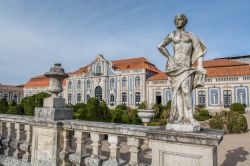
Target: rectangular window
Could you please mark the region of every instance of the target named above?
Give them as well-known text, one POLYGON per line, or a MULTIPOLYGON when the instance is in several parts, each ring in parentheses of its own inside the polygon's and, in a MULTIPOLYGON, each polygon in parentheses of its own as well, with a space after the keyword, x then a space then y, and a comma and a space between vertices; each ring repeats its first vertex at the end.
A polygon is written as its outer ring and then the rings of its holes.
POLYGON ((110 89, 114 89, 114 82, 115 84, 114 78, 111 78, 110 81, 110 89))
POLYGON ((224 90, 223 93, 224 104, 224 108, 229 108, 232 103, 232 91, 230 90, 224 90))
POLYGON ((72 94, 70 92, 68 95, 68 103, 71 104, 72 102, 72 94))
POLYGON ((140 93, 141 92, 136 92, 135 95, 135 105, 138 106, 139 106, 141 98, 140 93))
POLYGON ((87 89, 90 89, 90 82, 91 84, 90 80, 87 80, 87 89))
POLYGON ((248 105, 247 89, 246 87, 237 87, 236 90, 236 101, 239 103, 243 104, 248 105))
POLYGON ((90 98, 90 95, 88 93, 86 96, 86 101, 88 102, 90 98))
POLYGON ((114 102, 115 102, 114 98, 114 94, 110 94, 110 106, 114 106, 114 102))
POLYGON ((80 103, 81 101, 81 93, 77 93, 77 103, 80 103))
POLYGON ((198 91, 198 102, 200 103, 197 103, 201 106, 206 106, 206 92, 204 91, 198 91))
POLYGON ((17 104, 18 102, 18 98, 17 94, 14 94, 13 99, 17 104))
POLYGON ((123 92, 122 95, 122 104, 126 105, 127 103, 127 93, 123 92))
POLYGON ((220 99, 220 98, 219 95, 220 97, 219 88, 209 88, 209 101, 210 105, 219 105, 220 99))

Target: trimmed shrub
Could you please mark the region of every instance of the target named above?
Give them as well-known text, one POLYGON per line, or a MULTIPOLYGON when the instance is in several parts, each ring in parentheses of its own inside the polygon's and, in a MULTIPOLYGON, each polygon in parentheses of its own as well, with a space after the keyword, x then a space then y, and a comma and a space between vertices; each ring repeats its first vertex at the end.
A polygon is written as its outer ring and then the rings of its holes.
POLYGON ((239 103, 234 103, 230 105, 230 110, 236 112, 241 113, 239 114, 244 114, 245 112, 245 106, 243 104, 239 103))
POLYGON ((200 110, 196 113, 194 114, 194 118, 199 121, 204 121, 211 118, 210 114, 209 116, 209 111, 205 109, 202 109, 200 110))
POLYGON ((130 120, 130 124, 136 124, 134 125, 142 124, 142 122, 139 116, 138 117, 138 113, 137 109, 131 109, 133 110, 129 110, 128 115, 130 120))
POLYGON ((224 122, 223 118, 220 114, 216 113, 209 122, 210 128, 217 129, 224 129, 224 122))
POLYGON ((0 99, 0 113, 6 113, 8 110, 8 103, 6 99, 5 98, 1 98, 3 99, 0 99))
POLYGON ((220 112, 222 113, 216 113, 216 114, 209 122, 210 127, 216 129, 224 129, 228 132, 226 133, 238 133, 247 132, 248 128, 247 121, 244 115, 242 115, 237 112, 229 111, 230 112, 224 111, 220 112))
POLYGON ((246 118, 242 115, 236 112, 229 112, 227 116, 226 124, 228 132, 231 133, 238 133, 247 132, 248 128, 247 122, 246 118))
POLYGON ((116 109, 125 110, 127 110, 127 109, 126 105, 118 105, 114 108, 116 109))

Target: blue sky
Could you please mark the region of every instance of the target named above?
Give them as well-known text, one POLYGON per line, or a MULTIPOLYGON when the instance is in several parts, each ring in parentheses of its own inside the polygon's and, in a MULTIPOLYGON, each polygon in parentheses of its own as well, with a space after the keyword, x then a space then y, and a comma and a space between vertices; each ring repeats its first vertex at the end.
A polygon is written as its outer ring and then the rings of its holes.
POLYGON ((45 73, 56 62, 61 62, 66 71, 74 71, 93 60, 98 53, 103 54, 106 59, 111 60, 143 56, 153 63, 163 71, 166 60, 157 50, 157 46, 168 33, 172 32, 175 28, 173 21, 174 16, 178 13, 183 13, 187 15, 189 20, 186 30, 194 33, 206 43, 208 50, 205 59, 211 59, 221 57, 250 54, 250 15, 248 14, 250 10, 250 0, 188 0, 184 1, 178 0, 74 0, 43 0, 39 1, 29 0, 0 0, 0 83, 11 84, 18 84, 25 83, 31 77, 45 73))

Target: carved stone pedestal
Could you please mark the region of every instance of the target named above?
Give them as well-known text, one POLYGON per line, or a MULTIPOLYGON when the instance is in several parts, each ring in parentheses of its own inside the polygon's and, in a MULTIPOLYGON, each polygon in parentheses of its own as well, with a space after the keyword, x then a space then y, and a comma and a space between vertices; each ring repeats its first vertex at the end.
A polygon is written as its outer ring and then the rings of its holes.
POLYGON ((149 140, 149 145, 152 150, 152 161, 151 166, 171 166, 175 165, 182 166, 217 166, 217 148, 222 138, 224 131, 208 129, 203 129, 197 133, 191 132, 180 132, 167 130, 163 131, 153 131, 151 137, 154 137, 154 139, 149 140), (157 140, 160 138, 164 138, 165 139, 157 140))
POLYGON ((72 119, 72 109, 66 108, 65 107, 65 99, 61 98, 56 98, 50 97, 45 99, 44 98, 43 107, 39 107, 35 108, 35 119, 40 120, 52 121, 57 120, 67 120, 72 119))
POLYGON ((41 126, 33 126, 33 131, 32 150, 32 165, 37 166, 57 166, 59 163, 59 155, 58 157, 59 151, 59 144, 60 146, 59 140, 59 136, 60 128, 59 130, 55 123, 55 127, 53 124, 48 124, 48 126, 53 126, 53 128, 45 127, 47 128, 45 128, 41 126))
POLYGON ((186 132, 196 132, 200 131, 200 124, 198 123, 194 124, 188 123, 190 124, 180 124, 182 123, 178 124, 173 124, 169 123, 166 125, 166 129, 169 130, 177 131, 186 132))

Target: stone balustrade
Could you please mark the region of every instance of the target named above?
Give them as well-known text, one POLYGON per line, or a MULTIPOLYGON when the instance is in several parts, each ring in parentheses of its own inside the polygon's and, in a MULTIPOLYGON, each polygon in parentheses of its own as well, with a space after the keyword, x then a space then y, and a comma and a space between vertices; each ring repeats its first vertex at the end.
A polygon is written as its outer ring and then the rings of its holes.
POLYGON ((222 139, 223 132, 217 130, 205 129, 197 133, 183 133, 166 130, 165 127, 159 127, 131 125, 73 120, 50 121, 46 122, 35 119, 32 117, 0 114, 0 164, 7 165, 12 162, 23 163, 19 165, 47 165, 78 166, 82 165, 95 166, 103 165, 108 166, 126 165, 131 166, 144 165, 161 166, 174 162, 179 163, 183 160, 187 165, 217 165, 217 147, 222 139), (58 135, 55 137, 51 137, 50 130, 55 131, 58 135), (48 154, 56 154, 51 156, 48 154))

